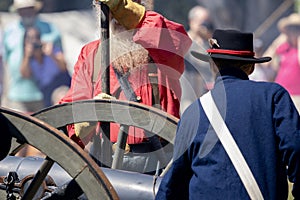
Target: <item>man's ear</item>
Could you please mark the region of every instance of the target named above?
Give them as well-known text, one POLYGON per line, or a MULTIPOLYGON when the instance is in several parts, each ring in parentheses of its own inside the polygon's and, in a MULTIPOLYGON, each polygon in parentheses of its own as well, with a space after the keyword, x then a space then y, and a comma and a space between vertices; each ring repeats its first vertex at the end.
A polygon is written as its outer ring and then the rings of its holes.
POLYGON ((209 61, 210 66, 216 65, 215 64, 212 58, 209 58, 208 63, 209 61))
POLYGON ((218 75, 219 70, 217 66, 213 60, 213 59, 210 58, 209 61, 210 67, 210 71, 211 71, 214 78, 216 78, 217 73, 218 75))
POLYGON ((255 68, 255 64, 254 64, 250 67, 249 68, 247 72, 247 76, 248 75, 252 74, 255 68))

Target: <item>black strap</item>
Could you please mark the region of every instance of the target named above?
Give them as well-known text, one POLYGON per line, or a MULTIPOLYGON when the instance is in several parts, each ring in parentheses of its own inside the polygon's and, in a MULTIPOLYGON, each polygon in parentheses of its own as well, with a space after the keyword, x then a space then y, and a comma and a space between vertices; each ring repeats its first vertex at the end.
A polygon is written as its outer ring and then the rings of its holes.
POLYGON ((128 80, 128 77, 129 73, 123 74, 122 74, 114 68, 113 68, 118 80, 120 84, 120 86, 127 100, 136 102, 140 102, 139 101, 137 97, 128 80))
MULTIPOLYGON (((121 88, 122 89, 127 100, 138 102, 138 101, 137 97, 128 80, 128 77, 129 73, 123 75, 115 69, 114 70, 120 84, 121 88)), ((158 152, 157 150, 162 149, 161 153, 157 153, 157 156, 162 166, 166 166, 167 162, 166 157, 164 152, 162 148, 162 145, 160 141, 158 136, 151 133, 145 130, 145 134, 149 140, 153 151, 158 152)), ((154 99, 154 103, 158 103, 156 99, 156 102, 154 99)), ((156 97, 151 97, 154 98, 156 97)))
POLYGON ((158 78, 157 67, 152 59, 151 59, 148 65, 148 76, 151 84, 152 90, 152 106, 160 109, 161 108, 160 103, 160 99, 158 83, 158 78))

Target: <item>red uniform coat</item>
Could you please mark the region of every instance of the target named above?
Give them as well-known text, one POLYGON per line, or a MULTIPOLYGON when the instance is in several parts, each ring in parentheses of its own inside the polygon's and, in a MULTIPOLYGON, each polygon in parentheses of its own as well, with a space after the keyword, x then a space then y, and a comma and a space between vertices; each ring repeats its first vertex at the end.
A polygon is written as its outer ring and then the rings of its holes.
MULTIPOLYGON (((161 109, 179 118, 179 100, 181 93, 179 79, 184 70, 184 56, 191 44, 191 40, 187 35, 183 26, 177 23, 168 20, 156 12, 151 11, 147 11, 144 17, 138 26, 132 39, 137 43, 141 44, 144 48, 148 50, 150 56, 153 60, 157 67, 161 109)), ((101 77, 98 77, 96 84, 92 85, 92 78, 94 62, 94 56, 99 45, 99 39, 88 44, 83 47, 74 68, 74 72, 72 78, 71 88, 60 103, 71 102, 79 100, 91 99, 101 92, 101 77)), ((147 65, 131 72, 128 79, 137 96, 141 97, 141 103, 152 106, 152 90, 148 75, 147 65)), ((144 133, 139 129, 131 127, 128 139, 129 144, 142 142, 144 139, 144 133)), ((112 96, 120 86, 111 66, 110 73, 110 91, 112 96)), ((114 143, 117 138, 118 128, 116 124, 112 124, 111 131, 111 139, 114 143)), ((74 137, 74 126, 68 128, 70 137, 74 137)), ((122 91, 118 99, 126 99, 122 91)))

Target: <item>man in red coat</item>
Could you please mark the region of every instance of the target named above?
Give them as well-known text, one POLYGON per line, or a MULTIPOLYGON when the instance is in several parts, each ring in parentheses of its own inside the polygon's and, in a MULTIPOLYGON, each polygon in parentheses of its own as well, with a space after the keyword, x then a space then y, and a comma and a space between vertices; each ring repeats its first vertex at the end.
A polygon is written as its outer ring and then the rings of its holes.
MULTIPOLYGON (((100 0, 109 7, 113 17, 110 27, 112 32, 110 42, 111 49, 110 82, 110 95, 119 99, 127 100, 123 91, 120 90, 120 85, 118 81, 117 74, 128 77, 128 81, 136 96, 138 101, 143 104, 151 106, 158 104, 161 109, 179 118, 179 104, 181 93, 179 79, 184 69, 184 56, 191 44, 191 40, 188 36, 182 25, 171 21, 165 18, 161 15, 152 11, 146 11, 145 7, 141 5, 139 1, 125 0, 100 0), (153 86, 149 76, 157 77, 159 96, 158 102, 155 102, 152 94, 153 86)), ((104 96, 101 90, 101 72, 96 80, 93 84, 93 77, 95 57, 101 41, 97 40, 86 44, 82 49, 75 65, 70 89, 60 102, 61 103, 71 102, 80 100, 100 98, 104 96)), ((84 148, 87 136, 95 132, 95 126, 89 123, 79 123, 68 127, 69 136, 80 145, 84 148)), ((130 127, 127 142, 127 144, 132 145, 147 142, 148 139, 145 135, 143 130, 134 127, 130 127)), ((115 124, 111 124, 111 131, 110 135, 112 143, 116 143, 119 127, 115 124)), ((99 9, 99 1, 94 1, 96 9, 99 9)))

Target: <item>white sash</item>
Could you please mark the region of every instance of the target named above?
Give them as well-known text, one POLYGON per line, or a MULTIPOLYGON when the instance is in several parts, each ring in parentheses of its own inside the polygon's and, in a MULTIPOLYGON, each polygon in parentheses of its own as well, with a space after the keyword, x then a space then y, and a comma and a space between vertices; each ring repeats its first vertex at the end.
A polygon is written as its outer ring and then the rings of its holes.
POLYGON ((205 112, 211 124, 222 144, 232 162, 246 189, 249 195, 252 200, 262 200, 264 199, 257 183, 241 152, 230 132, 227 127, 217 108, 215 103, 211 95, 211 92, 208 92, 201 97, 200 96, 200 101, 205 112))

